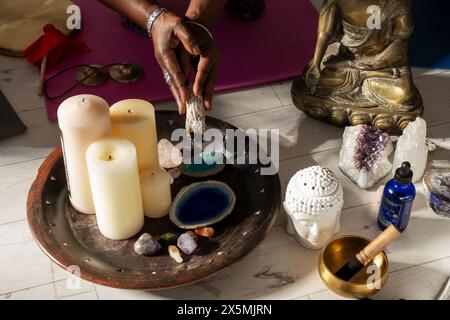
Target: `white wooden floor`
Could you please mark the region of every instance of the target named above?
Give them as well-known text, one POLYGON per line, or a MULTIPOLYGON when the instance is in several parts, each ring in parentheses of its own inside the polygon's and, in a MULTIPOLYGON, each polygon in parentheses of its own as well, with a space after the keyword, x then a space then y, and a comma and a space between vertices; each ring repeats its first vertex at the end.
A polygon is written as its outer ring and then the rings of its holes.
MULTIPOLYGON (((59 143, 58 125, 47 121, 43 100, 36 95, 38 76, 36 68, 28 65, 23 59, 0 57, 0 87, 29 129, 22 135, 0 141, 0 299, 165 299, 169 298, 190 299, 340 299, 323 285, 317 271, 318 251, 307 250, 299 245, 285 232, 284 212, 266 240, 245 258, 207 281, 185 288, 156 292, 116 290, 82 281, 80 289, 69 289, 67 285, 69 274, 51 262, 33 240, 26 223, 26 197, 39 165, 50 151, 59 143)), ((316 122, 308 118, 293 106, 290 96, 291 81, 251 89, 217 95, 215 99, 215 109, 209 114, 243 128, 277 128, 281 130, 280 175, 284 189, 290 176, 300 169, 315 164, 327 166, 341 178, 345 192, 345 207, 342 217, 342 229, 340 234, 355 234, 371 238, 379 232, 376 225, 374 199, 377 188, 367 191, 361 190, 344 177, 338 168, 338 156, 343 130, 316 122)), ((385 288, 373 298, 381 299, 434 299, 450 273, 450 220, 436 216, 428 207, 422 194, 422 187, 418 183, 419 194, 415 203, 412 219, 406 233, 387 250, 390 261, 390 278, 385 288)), ((430 138, 450 137, 450 71, 414 69, 415 80, 424 98, 430 138)), ((450 160, 450 151, 438 151, 430 154, 430 160, 450 160)), ((158 108, 175 108, 174 103, 161 103, 158 108)))

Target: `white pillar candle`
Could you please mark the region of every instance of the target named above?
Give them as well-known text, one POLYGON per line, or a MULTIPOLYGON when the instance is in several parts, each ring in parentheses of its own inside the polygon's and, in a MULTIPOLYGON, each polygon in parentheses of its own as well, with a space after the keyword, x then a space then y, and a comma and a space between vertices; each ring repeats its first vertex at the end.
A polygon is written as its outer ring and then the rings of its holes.
POLYGON ((137 152, 139 171, 141 172, 149 170, 156 171, 160 169, 157 145, 157 138, 155 118, 155 111, 153 105, 144 100, 134 99, 130 99, 117 102, 111 106, 110 110, 112 125, 112 132, 113 136, 124 138, 129 140, 135 145, 137 152))
POLYGON ((145 216, 152 218, 160 218, 168 214, 170 209, 171 203, 172 202, 170 185, 172 181, 172 176, 163 169, 156 171, 146 171, 140 174, 140 179, 142 196, 145 216))
POLYGON ((110 121, 109 106, 105 100, 99 97, 92 95, 78 95, 67 99, 59 106, 58 113, 58 122, 61 132, 61 142, 65 164, 68 188, 70 201, 72 205, 77 211, 87 214, 95 214, 85 157, 86 151, 90 144, 97 140, 111 135, 111 128, 110 121))
POLYGON ((99 230, 105 237, 115 240, 122 240, 130 238, 139 232, 144 223, 144 217, 137 162, 136 149, 132 143, 124 139, 111 137, 99 140, 93 143, 87 150, 86 155, 96 214, 99 230))

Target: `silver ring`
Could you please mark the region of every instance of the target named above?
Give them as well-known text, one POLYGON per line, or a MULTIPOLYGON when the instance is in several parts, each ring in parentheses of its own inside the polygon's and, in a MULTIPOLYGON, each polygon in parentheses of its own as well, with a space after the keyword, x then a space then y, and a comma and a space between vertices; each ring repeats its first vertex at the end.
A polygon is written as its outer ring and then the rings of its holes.
POLYGON ((167 71, 164 75, 164 79, 166 83, 167 84, 169 85, 171 81, 171 77, 169 73, 167 71))

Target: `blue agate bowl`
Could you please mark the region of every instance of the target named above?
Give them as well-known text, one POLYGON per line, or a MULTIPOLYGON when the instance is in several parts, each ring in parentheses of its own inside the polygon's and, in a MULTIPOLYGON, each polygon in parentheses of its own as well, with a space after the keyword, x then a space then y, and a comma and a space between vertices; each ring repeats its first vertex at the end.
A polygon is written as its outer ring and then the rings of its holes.
POLYGON ((170 220, 177 226, 184 229, 193 229, 208 226, 220 222, 232 212, 234 208, 236 200, 236 196, 230 187, 223 182, 210 180, 208 181, 194 183, 183 188, 179 192, 172 203, 169 215, 170 220))

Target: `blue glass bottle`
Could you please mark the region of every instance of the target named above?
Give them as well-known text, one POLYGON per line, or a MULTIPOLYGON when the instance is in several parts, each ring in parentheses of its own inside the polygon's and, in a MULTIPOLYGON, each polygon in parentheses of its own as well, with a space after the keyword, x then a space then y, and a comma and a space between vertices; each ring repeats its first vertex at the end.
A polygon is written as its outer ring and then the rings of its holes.
POLYGON ((378 225, 383 230, 390 226, 392 223, 401 233, 405 230, 409 222, 413 203, 416 195, 416 190, 414 185, 412 182, 413 173, 409 162, 404 162, 401 167, 397 169, 394 178, 389 181, 385 186, 378 216, 378 225))

